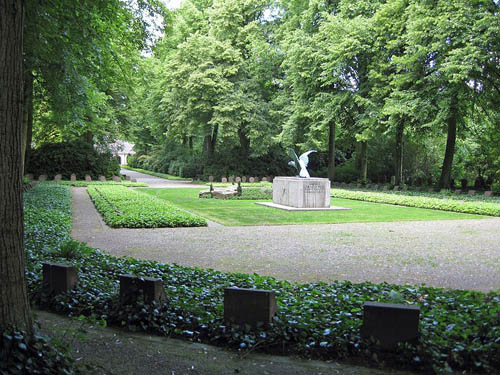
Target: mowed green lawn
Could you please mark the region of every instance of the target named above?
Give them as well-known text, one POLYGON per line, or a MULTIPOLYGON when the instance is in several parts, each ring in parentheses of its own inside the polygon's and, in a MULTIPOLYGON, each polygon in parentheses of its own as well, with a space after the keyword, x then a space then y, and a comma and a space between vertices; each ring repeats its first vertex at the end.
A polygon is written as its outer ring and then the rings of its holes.
POLYGON ((192 188, 185 188, 181 189, 173 188, 157 189, 141 188, 137 190, 171 202, 175 205, 188 211, 218 223, 229 226, 256 225, 305 224, 340 223, 355 222, 374 222, 422 220, 470 219, 487 218, 484 216, 457 213, 374 203, 370 203, 352 200, 332 198, 330 205, 348 208, 352 210, 336 211, 286 211, 255 204, 255 201, 206 199, 199 199, 198 194, 200 190, 192 188))

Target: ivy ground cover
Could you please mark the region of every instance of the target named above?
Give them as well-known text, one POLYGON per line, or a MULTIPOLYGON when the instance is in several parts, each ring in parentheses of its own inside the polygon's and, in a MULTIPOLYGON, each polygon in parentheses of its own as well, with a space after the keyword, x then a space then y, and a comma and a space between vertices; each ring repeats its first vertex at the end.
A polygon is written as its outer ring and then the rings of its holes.
POLYGON ((107 225, 116 228, 145 228, 168 227, 186 227, 207 226, 206 220, 182 210, 167 202, 125 187, 112 185, 96 186, 90 185, 87 190, 96 208, 100 213, 107 225))
POLYGON ((466 200, 442 198, 433 198, 428 196, 393 194, 389 193, 353 191, 342 189, 332 189, 331 192, 332 197, 356 200, 368 202, 381 203, 411 207, 461 213, 494 216, 500 216, 500 204, 493 201, 466 200))
POLYGON ((198 199, 199 190, 191 188, 179 189, 141 189, 141 190, 141 191, 168 202, 213 221, 229 226, 252 225, 308 224, 340 223, 355 222, 369 222, 425 220, 464 219, 482 218, 481 216, 409 207, 405 207, 357 201, 350 199, 335 198, 331 200, 331 205, 343 207, 352 209, 341 211, 286 211, 255 204, 255 200, 236 200, 198 199))
POLYGON ((498 292, 483 293, 470 291, 448 290, 423 286, 402 286, 385 284, 338 282, 330 283, 294 284, 269 277, 221 272, 126 258, 117 258, 69 239, 71 226, 71 199, 68 187, 52 184, 41 184, 25 194, 26 243, 28 289, 32 301, 51 310, 66 314, 85 315, 130 329, 184 338, 192 341, 210 343, 242 350, 257 350, 276 353, 295 353, 307 357, 330 359, 352 359, 422 370, 428 373, 439 373, 453 370, 497 373, 500 369, 500 296, 498 292), (376 343, 361 340, 359 330, 362 323, 362 303, 367 300, 386 302, 407 302, 421 307, 420 336, 419 344, 403 344, 391 352, 383 351, 376 343), (276 290, 279 312, 269 327, 252 329, 246 326, 227 326, 223 320, 223 290, 230 286, 276 290), (139 304, 120 306, 118 278, 120 274, 159 277, 163 280, 168 299, 165 303, 139 304), (42 261, 68 262, 77 268, 80 280, 76 290, 51 298, 41 294, 42 261))

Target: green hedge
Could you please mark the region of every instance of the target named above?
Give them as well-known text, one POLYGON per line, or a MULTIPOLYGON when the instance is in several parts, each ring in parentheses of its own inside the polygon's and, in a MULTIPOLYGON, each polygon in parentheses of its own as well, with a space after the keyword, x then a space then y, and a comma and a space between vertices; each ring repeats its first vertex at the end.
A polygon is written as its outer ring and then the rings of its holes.
POLYGON ((348 282, 294 284, 269 277, 221 272, 126 258, 117 258, 83 245, 73 246, 77 254, 66 252, 71 224, 71 202, 69 194, 60 192, 68 187, 51 185, 49 189, 55 189, 56 198, 49 198, 54 205, 47 203, 47 187, 40 185, 26 193, 27 207, 27 233, 37 233, 49 246, 39 247, 39 242, 27 234, 26 238, 28 287, 32 300, 45 307, 65 314, 90 315, 111 325, 229 347, 244 351, 251 350, 266 352, 292 353, 329 360, 347 359, 415 369, 431 373, 440 373, 450 370, 498 373, 500 369, 500 294, 492 292, 487 294, 472 291, 446 290, 424 286, 405 286, 367 283, 355 284, 348 282), (364 301, 399 302, 404 301, 421 306, 420 339, 417 345, 403 344, 388 353, 372 342, 361 341, 359 331, 362 321, 362 305, 364 301), (223 289, 230 286, 276 290, 279 312, 267 329, 225 325, 223 321, 223 289), (117 278, 121 273, 162 278, 168 298, 166 303, 139 304, 128 306, 120 306, 117 278), (76 290, 48 299, 41 294, 41 261, 71 262, 78 270, 80 280, 76 290), (55 222, 44 220, 48 216, 60 218, 55 222), (66 234, 58 232, 66 227, 66 234))
POLYGON ((500 216, 500 205, 496 203, 466 201, 462 201, 450 199, 433 198, 422 196, 413 196, 372 192, 353 191, 341 189, 331 189, 331 197, 350 199, 370 202, 391 204, 412 207, 423 208, 455 212, 473 214, 493 216, 500 216))
POLYGON ((100 153, 90 144, 81 140, 77 140, 72 142, 67 142, 46 144, 31 152, 30 157, 27 163, 27 172, 32 173, 36 176, 46 174, 51 179, 57 174, 62 174, 63 178, 69 179, 73 172, 79 179, 83 179, 87 173, 96 180, 100 174, 108 178, 114 175, 119 175, 120 169, 118 162, 109 152, 100 153))
POLYGON ((109 185, 98 186, 90 185, 87 190, 96 208, 101 214, 105 222, 110 226, 116 228, 146 228, 169 227, 188 227, 207 226, 206 220, 186 212, 163 200, 158 199, 152 196, 146 195, 119 185, 113 186, 109 185))

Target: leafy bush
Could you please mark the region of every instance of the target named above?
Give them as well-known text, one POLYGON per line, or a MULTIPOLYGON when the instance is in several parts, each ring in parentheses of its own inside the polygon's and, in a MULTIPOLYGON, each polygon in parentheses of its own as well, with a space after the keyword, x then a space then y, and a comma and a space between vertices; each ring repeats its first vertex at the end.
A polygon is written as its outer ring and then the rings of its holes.
POLYGON ((74 360, 72 359, 56 345, 42 336, 36 335, 33 339, 29 340, 24 332, 21 331, 1 332, 0 343, 0 374, 4 375, 47 374, 64 374, 68 375, 75 374, 85 374, 84 370, 77 367, 74 360))
POLYGON ((96 208, 101 214, 105 222, 111 227, 140 228, 173 227, 183 227, 206 226, 207 224, 204 219, 183 211, 163 200, 117 185, 118 186, 89 186, 87 190, 96 208))
POLYGON ((116 159, 112 157, 111 153, 100 153, 90 144, 81 140, 77 140, 72 142, 46 144, 37 149, 32 151, 27 166, 27 171, 36 175, 46 174, 51 178, 60 173, 65 179, 69 179, 72 173, 75 173, 80 180, 87 174, 96 179, 101 175, 108 177, 120 174, 120 167, 116 159))
POLYGON ((351 191, 340 189, 332 189, 332 197, 358 200, 370 202, 391 204, 412 207, 432 209, 446 211, 493 216, 500 216, 500 206, 496 203, 480 202, 433 198, 422 196, 412 196, 408 195, 372 192, 351 191))
MULTIPOLYGON (((497 373, 500 368, 500 295, 494 292, 487 294, 472 291, 446 290, 437 288, 366 283, 356 284, 348 282, 294 284, 269 277, 214 271, 111 256, 98 250, 89 250, 88 254, 68 260, 78 269, 80 280, 78 286, 72 291, 47 300, 40 292, 41 282, 41 261, 69 261, 59 258, 56 251, 35 251, 37 244, 27 235, 27 271, 29 292, 33 300, 46 307, 65 314, 84 315, 94 314, 96 319, 102 319, 113 325, 170 336, 246 350, 299 354, 303 356, 332 360, 350 358, 355 358, 417 369, 430 373, 439 373, 449 369, 497 373), (359 331, 362 321, 362 303, 374 300, 384 302, 405 302, 421 306, 420 339, 417 345, 402 344, 390 352, 382 350, 376 343, 361 340, 359 331), (223 302, 224 288, 231 286, 275 290, 279 307, 278 313, 268 328, 231 325, 223 323, 223 302), (162 278, 168 299, 166 303, 136 304, 122 307, 119 302, 118 274, 128 274, 162 278)), ((44 237, 55 237, 51 242, 56 247, 69 236, 70 225, 65 236, 60 237, 44 219, 48 211, 58 211, 70 223, 71 217, 67 207, 72 206, 69 195, 52 207, 44 202, 47 187, 39 186, 26 194, 29 201, 36 204, 28 204, 31 232, 45 233, 44 237)), ((61 186, 52 185, 61 200, 61 186)))

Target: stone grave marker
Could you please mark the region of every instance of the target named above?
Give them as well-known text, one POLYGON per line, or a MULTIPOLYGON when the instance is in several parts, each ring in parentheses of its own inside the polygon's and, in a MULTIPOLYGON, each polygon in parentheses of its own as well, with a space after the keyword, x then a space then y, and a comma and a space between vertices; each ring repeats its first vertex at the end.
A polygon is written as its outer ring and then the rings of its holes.
POLYGON ((136 183, 137 183, 137 179, 133 178, 135 179, 131 179, 131 182, 136 183))
POLYGON ((268 182, 273 182, 274 177, 272 176, 268 176, 267 178, 268 182))
POLYGON ((401 304, 393 304, 374 302, 365 302, 363 305, 363 323, 361 329, 361 336, 365 339, 372 337, 380 341, 381 346, 385 349, 389 349, 394 348, 400 342, 410 341, 414 342, 418 340, 418 332, 420 309, 418 306, 401 304))
POLYGON ((120 289, 120 300, 122 304, 132 304, 136 302, 138 298, 142 297, 145 302, 159 301, 160 302, 166 300, 166 295, 161 278, 141 277, 130 275, 119 275, 120 289))
POLYGON ((234 181, 234 176, 229 176, 228 178, 228 182, 233 183, 234 181))
POLYGON ((131 181, 131 177, 128 175, 125 176, 126 181, 131 181))
POLYGON ((72 173, 70 177, 71 181, 74 182, 76 181, 76 174, 72 173))
POLYGON ((395 185, 396 179, 396 177, 395 176, 391 176, 391 182, 390 180, 391 184, 391 185, 395 185))
POLYGON ((254 177, 254 182, 258 183, 259 182, 259 178, 258 177, 254 177))
POLYGON ((106 182, 106 180, 105 176, 102 176, 102 175, 98 177, 98 180, 101 182, 106 182))
POLYGON ((210 175, 208 178, 209 183, 210 182, 213 182, 214 180, 214 176, 210 175))
POLYGON ((47 175, 43 174, 39 176, 38 180, 41 181, 46 181, 47 179, 47 175))
POLYGON ((263 182, 267 182, 268 181, 267 177, 264 177, 260 180, 263 182))
POLYGON ((388 191, 389 190, 389 186, 385 185, 384 184, 383 191, 388 191))
POLYGON ((476 195, 476 191, 474 190, 469 190, 468 193, 468 195, 476 195))
POLYGON ((34 178, 34 175, 31 173, 29 173, 25 175, 25 177, 31 180, 35 179, 34 178))
POLYGON ((395 186, 394 186, 393 190, 395 191, 399 191, 399 186, 397 185, 395 186))
POLYGON ((415 188, 416 193, 417 192, 420 192, 422 188, 419 186, 415 188))
POLYGON ((241 182, 241 177, 237 176, 236 178, 235 176, 235 182, 238 182, 236 183, 241 182))
POLYGON ((227 183, 227 178, 226 177, 222 177, 221 182, 223 183, 227 183))
POLYGON ((62 180, 62 175, 60 174, 56 174, 54 178, 54 181, 58 181, 57 182, 62 180))
POLYGON ((404 191, 408 191, 408 185, 403 185, 402 190, 404 191))
POLYGON ((255 181, 254 177, 250 177, 249 179, 249 183, 254 183, 255 181))
POLYGON ((91 175, 86 174, 88 175, 85 175, 85 181, 87 182, 91 182, 92 180, 90 176, 91 175))
POLYGON ((486 191, 485 190, 484 195, 489 197, 493 196, 493 192, 491 191, 486 191))
POLYGON ((233 323, 241 325, 247 324, 254 327, 260 322, 266 324, 270 322, 276 313, 278 308, 274 291, 266 290, 238 288, 234 287, 224 288, 224 322, 233 323))
POLYGON ((113 176, 112 179, 114 182, 121 182, 121 181, 120 177, 116 176, 113 176))
POLYGON ((45 293, 50 294, 57 294, 70 291, 75 287, 78 280, 78 276, 75 267, 63 264, 50 262, 42 262, 42 274, 43 276, 42 287, 45 293))
POLYGON ((241 179, 242 182, 247 182, 247 176, 242 176, 241 179))
POLYGON ((429 187, 428 192, 431 193, 435 192, 434 189, 435 188, 430 188, 429 187))

